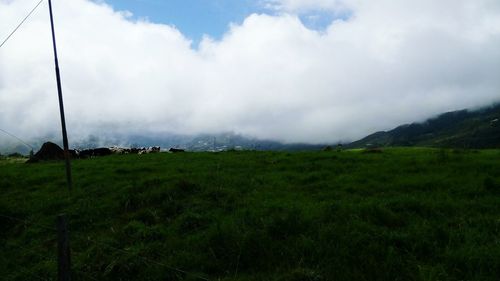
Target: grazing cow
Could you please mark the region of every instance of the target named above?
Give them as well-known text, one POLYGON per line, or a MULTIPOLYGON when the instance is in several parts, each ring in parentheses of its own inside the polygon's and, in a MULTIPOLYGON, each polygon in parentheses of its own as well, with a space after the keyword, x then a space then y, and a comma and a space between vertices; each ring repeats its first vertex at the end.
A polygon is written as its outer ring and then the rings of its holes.
POLYGON ((114 154, 124 154, 126 153, 126 149, 125 148, 121 148, 116 146, 112 146, 110 149, 110 151, 114 154))
POLYGON ((170 148, 169 151, 173 153, 177 153, 184 152, 186 151, 184 149, 170 148))
POLYGON ((97 148, 95 149, 94 150, 94 155, 92 156, 104 156, 111 155, 112 153, 110 149, 108 148, 97 148))
POLYGON ((160 147, 158 146, 159 147, 153 146, 155 147, 141 148, 138 153, 139 154, 144 154, 155 153, 159 153, 160 151, 160 147))
POLYGON ((89 158, 93 156, 93 149, 88 149, 80 151, 79 156, 80 158, 84 159, 89 158))
POLYGON ((68 149, 71 158, 74 159, 78 159, 80 156, 80 151, 75 149, 73 150, 74 149, 70 149, 69 151, 68 149))
POLYGON ((130 153, 134 154, 138 154, 141 150, 142 149, 136 148, 131 148, 130 151, 130 153))
POLYGON ((145 147, 137 148, 124 148, 113 146, 109 148, 104 148, 88 149, 77 152, 79 158, 88 158, 92 157, 105 156, 113 154, 139 154, 156 153, 160 152, 160 147, 158 146, 146 148, 145 147))
POLYGON ((111 155, 112 153, 112 151, 108 148, 98 148, 94 149, 89 149, 80 151, 80 155, 79 153, 80 158, 87 158, 94 157, 111 155))

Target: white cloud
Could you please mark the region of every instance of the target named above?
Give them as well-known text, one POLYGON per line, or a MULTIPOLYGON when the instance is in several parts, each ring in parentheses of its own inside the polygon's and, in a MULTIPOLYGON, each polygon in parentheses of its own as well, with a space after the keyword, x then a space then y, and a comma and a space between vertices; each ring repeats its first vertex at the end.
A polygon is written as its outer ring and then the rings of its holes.
MULTIPOLYGON (((282 12, 277 15, 251 15, 240 25, 233 25, 221 41, 205 38, 197 49, 192 49, 190 40, 174 27, 142 21, 133 21, 127 13, 113 11, 108 5, 83 0, 55 1, 56 24, 69 134, 74 138, 109 130, 136 133, 153 131, 187 133, 233 131, 254 136, 289 141, 328 142, 356 139, 374 131, 425 118, 444 111, 484 105, 500 99, 500 15, 500 2, 493 0, 391 1, 387 0, 321 1, 282 0, 266 2, 282 12), (323 33, 307 29, 296 15, 310 9, 349 10, 353 16, 347 20, 333 22, 323 33)), ((0 127, 26 138, 59 131, 59 124, 50 35, 46 5, 42 7, 0 51, 0 127)), ((0 0, 0 38, 7 34, 33 3, 27 0, 10 1, 0 0)))
POLYGON ((312 10, 320 10, 339 11, 343 11, 350 8, 354 5, 360 1, 358 0, 351 1, 341 0, 263 0, 262 2, 266 8, 277 10, 279 11, 294 12, 304 12, 312 10))

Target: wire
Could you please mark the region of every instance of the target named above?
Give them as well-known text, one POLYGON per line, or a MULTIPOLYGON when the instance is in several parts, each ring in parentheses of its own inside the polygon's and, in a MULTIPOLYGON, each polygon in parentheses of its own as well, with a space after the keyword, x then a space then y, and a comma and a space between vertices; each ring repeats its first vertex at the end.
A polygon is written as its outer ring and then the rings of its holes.
POLYGON ((53 227, 51 227, 38 223, 19 218, 13 217, 8 215, 0 214, 0 218, 1 217, 15 221, 21 222, 27 225, 29 224, 38 226, 39 227, 43 229, 54 231, 57 231, 57 229, 53 227))
POLYGON ((32 150, 34 150, 34 148, 30 145, 28 144, 18 137, 0 128, 0 131, 16 139, 22 143, 27 146, 32 150))
POLYGON ((90 273, 79 270, 80 269, 71 268, 71 271, 79 273, 82 275, 83 275, 88 279, 98 281, 98 279, 90 275, 90 273))
MULTIPOLYGON (((161 266, 173 271, 194 277, 198 279, 208 281, 212 281, 209 279, 204 277, 197 274, 162 263, 139 254, 135 254, 134 256, 144 261, 161 266)), ((118 248, 110 245, 106 243, 97 241, 93 239, 89 236, 84 235, 73 232, 72 235, 77 236, 83 239, 96 245, 99 245, 114 250, 123 254, 133 254, 133 253, 125 249, 118 248)), ((0 218, 1 217, 14 221, 23 222, 21 223, 35 225, 48 230, 56 231, 56 229, 45 225, 7 215, 0 214, 0 218)), ((96 279, 88 274, 86 274, 89 279, 96 279)), ((165 256, 159 255, 163 258, 165 256)))
POLYGON ((31 15, 38 7, 44 0, 40 0, 36 5, 28 14, 19 24, 6 38, 0 45, 0 49, 10 38, 21 26, 31 15))
MULTIPOLYGON (((40 276, 23 268, 24 267, 16 267, 15 270, 35 278, 39 280, 46 281, 50 281, 50 280, 40 276)), ((7 280, 11 280, 13 279, 12 277, 13 273, 10 273, 10 275, 4 276, 1 277, 8 278, 10 278, 7 280)), ((4 254, 3 256, 2 254, 2 262, 3 262, 7 259, 4 254)), ((30 278, 30 280, 35 280, 32 278, 30 278)))
MULTIPOLYGON (((210 279, 206 278, 194 273, 174 267, 157 261, 143 256, 139 254, 135 254, 134 257, 140 258, 144 261, 152 263, 166 268, 172 271, 173 271, 194 277, 198 279, 207 281, 211 281, 210 279)), ((78 235, 77 235, 94 244, 103 246, 124 254, 129 254, 133 253, 129 251, 128 250, 115 247, 108 244, 91 239, 90 236, 78 235)))

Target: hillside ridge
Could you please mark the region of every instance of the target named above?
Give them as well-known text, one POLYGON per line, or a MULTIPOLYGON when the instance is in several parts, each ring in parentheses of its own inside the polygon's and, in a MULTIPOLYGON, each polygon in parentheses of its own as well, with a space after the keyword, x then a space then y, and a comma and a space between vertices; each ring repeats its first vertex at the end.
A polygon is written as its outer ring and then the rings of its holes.
POLYGON ((469 110, 465 109, 444 113, 420 123, 405 124, 388 131, 380 131, 367 136, 348 145, 355 148, 359 147, 374 146, 384 147, 389 146, 422 146, 441 147, 464 148, 500 148, 500 128, 498 124, 500 117, 500 103, 494 105, 476 110, 469 110))

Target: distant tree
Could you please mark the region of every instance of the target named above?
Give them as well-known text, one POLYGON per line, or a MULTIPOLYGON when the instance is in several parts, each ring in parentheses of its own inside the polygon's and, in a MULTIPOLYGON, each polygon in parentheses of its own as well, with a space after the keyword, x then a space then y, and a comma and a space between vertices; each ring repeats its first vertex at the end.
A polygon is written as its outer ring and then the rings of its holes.
POLYGON ((20 158, 24 156, 23 155, 17 152, 16 152, 9 154, 8 157, 16 158, 20 158))
POLYGON ((332 147, 328 145, 328 146, 325 147, 321 150, 326 151, 332 151, 332 147))
POLYGON ((343 150, 343 146, 342 143, 339 143, 337 146, 337 152, 341 152, 343 150))

